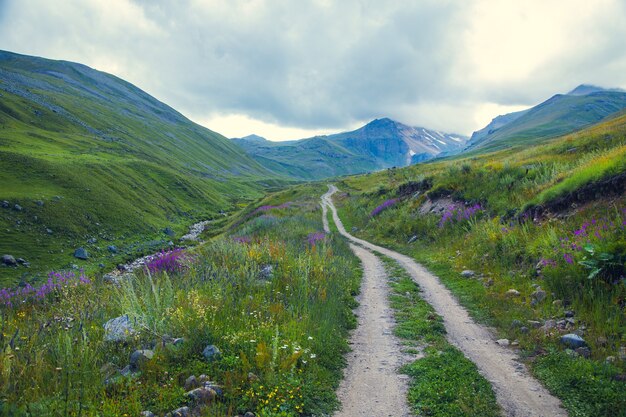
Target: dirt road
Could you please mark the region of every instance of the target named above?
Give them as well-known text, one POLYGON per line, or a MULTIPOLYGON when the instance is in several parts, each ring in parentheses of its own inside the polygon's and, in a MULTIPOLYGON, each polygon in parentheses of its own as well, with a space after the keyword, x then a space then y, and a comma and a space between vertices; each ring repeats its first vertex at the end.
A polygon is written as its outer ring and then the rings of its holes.
MULTIPOLYGON (((338 216, 331 196, 338 191, 334 185, 330 185, 329 190, 322 198, 322 206, 330 208, 335 223, 340 233, 352 242, 372 251, 376 251, 397 261, 421 288, 424 299, 433 306, 437 313, 443 317, 449 341, 458 348, 471 360, 475 363, 483 376, 490 381, 496 394, 497 400, 507 416, 524 417, 552 417, 567 416, 565 410, 561 408, 560 401, 549 393, 540 383, 529 374, 524 365, 519 362, 513 350, 497 345, 493 336, 488 329, 474 322, 467 312, 450 292, 437 278, 409 257, 357 238, 347 232, 338 216)), ((362 392, 352 392, 351 396, 361 396, 364 401, 371 394, 371 390, 362 392)), ((403 416, 391 410, 385 414, 370 413, 369 416, 403 416)), ((352 356, 347 377, 351 377, 350 367, 354 366, 352 356)), ((360 345, 356 345, 354 354, 358 356, 360 345)), ((358 416, 363 414, 338 414, 344 416, 358 416)), ((358 256, 362 250, 355 249, 358 256)))

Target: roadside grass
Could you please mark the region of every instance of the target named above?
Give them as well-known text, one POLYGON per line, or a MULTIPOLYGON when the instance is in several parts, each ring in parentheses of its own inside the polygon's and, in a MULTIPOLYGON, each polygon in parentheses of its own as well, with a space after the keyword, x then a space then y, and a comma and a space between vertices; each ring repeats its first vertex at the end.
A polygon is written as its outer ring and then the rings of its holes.
POLYGON ((435 273, 477 320, 496 328, 498 336, 519 343, 520 353, 532 370, 564 404, 572 416, 623 415, 626 408, 625 374, 626 320, 624 313, 626 262, 626 197, 617 190, 592 191, 594 182, 624 174, 623 156, 626 116, 621 116, 584 131, 519 151, 510 150, 453 161, 440 161, 402 169, 343 179, 338 185, 342 192, 335 196, 341 220, 355 227, 353 234, 412 256, 435 273), (570 196, 578 198, 563 211, 535 219, 523 212, 530 201, 550 203, 550 199, 570 196), (590 351, 570 351, 558 341, 566 333, 580 333, 590 351), (399 202, 378 213, 374 209, 399 196, 399 202), (423 212, 424 203, 443 202, 431 212, 423 212), (473 270, 476 276, 468 279, 460 275, 462 270, 473 270), (425 191, 417 186, 426 179, 431 186, 425 191), (408 187, 414 188, 408 195, 399 195, 399 191, 408 187), (582 187, 592 190, 580 196, 582 187), (468 209, 477 205, 481 207, 474 212, 468 209))
POLYGON ((329 414, 338 406, 335 394, 344 366, 348 332, 357 323, 353 314, 361 275, 358 262, 344 240, 331 235, 312 240, 309 236, 322 230, 319 194, 309 194, 316 186, 308 186, 307 190, 275 194, 254 206, 282 206, 255 213, 222 236, 189 251, 173 272, 148 274, 140 271, 119 286, 108 284, 98 279, 87 282, 69 281, 42 296, 0 307, 0 415, 13 416, 47 415, 54 416, 108 416, 137 415, 144 409, 162 415, 188 403, 183 386, 188 376, 205 374, 223 389, 223 395, 203 410, 204 415, 231 416, 249 411, 268 417, 329 414), (105 341, 103 323, 122 314, 127 314, 136 331, 125 343, 105 341), (152 349, 155 355, 138 372, 125 376, 119 372, 129 363, 129 355, 137 349, 152 349), (207 361, 202 355, 203 348, 215 344, 221 352, 219 359, 207 361), (170 336, 184 338, 182 345, 168 342, 170 336))
POLYGON ((475 365, 458 350, 447 342, 445 329, 441 317, 436 314, 431 306, 421 298, 419 287, 395 261, 378 254, 382 260, 389 278, 392 291, 389 297, 396 321, 395 333, 412 350, 416 345, 422 357, 403 367, 403 371, 412 378, 408 395, 409 404, 416 414, 422 416, 446 417, 461 416, 500 416, 501 412, 490 384, 478 371, 475 365))

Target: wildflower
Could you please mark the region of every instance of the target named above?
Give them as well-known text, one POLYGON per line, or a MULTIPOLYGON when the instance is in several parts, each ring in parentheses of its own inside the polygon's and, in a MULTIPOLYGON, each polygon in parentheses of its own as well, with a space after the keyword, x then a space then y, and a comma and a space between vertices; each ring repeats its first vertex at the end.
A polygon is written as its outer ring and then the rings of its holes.
POLYGON ((309 245, 315 245, 318 241, 322 241, 326 236, 327 235, 323 232, 313 232, 315 233, 310 233, 307 237, 307 241, 309 245))
POLYGON ((574 262, 573 258, 572 257, 569 253, 564 253, 563 256, 565 260, 568 264, 573 264, 574 262))
POLYGON ((390 207, 394 206, 399 200, 400 199, 395 198, 387 200, 378 206, 374 209, 372 211, 370 214, 371 217, 375 217, 383 211, 390 207))

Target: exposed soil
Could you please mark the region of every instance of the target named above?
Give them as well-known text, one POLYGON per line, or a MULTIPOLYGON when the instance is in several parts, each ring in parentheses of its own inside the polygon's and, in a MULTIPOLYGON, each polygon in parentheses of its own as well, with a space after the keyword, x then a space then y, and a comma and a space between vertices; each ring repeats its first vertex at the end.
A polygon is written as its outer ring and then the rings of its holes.
MULTIPOLYGON (((376 251, 397 261, 421 288, 424 299, 443 317, 449 342, 458 348, 477 365, 480 373, 492 384, 498 402, 507 416, 540 417, 548 417, 567 416, 558 399, 550 394, 538 381, 531 376, 524 365, 520 363, 514 350, 497 345, 493 334, 486 328, 474 322, 467 312, 445 286, 437 278, 409 257, 354 237, 346 231, 338 216, 331 197, 338 189, 330 184, 329 190, 322 198, 323 204, 330 208, 335 222, 341 234, 353 242, 371 250, 376 251)), ((365 399, 377 390, 367 389, 363 392, 351 392, 352 396, 365 399)), ((387 409, 385 414, 369 413, 370 416, 381 415, 403 415, 392 409, 387 409)), ((360 349, 359 345, 355 345, 355 350, 360 349)), ((391 354, 390 361, 396 356, 391 354)), ((347 378, 352 377, 348 371, 347 378)), ((362 415, 360 414, 342 414, 347 415, 362 415)))

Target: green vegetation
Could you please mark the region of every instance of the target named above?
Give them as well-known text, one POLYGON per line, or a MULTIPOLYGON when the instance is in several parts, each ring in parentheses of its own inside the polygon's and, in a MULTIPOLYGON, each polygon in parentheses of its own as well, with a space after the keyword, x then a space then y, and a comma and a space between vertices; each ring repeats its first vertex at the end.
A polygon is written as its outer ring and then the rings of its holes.
POLYGON ((329 413, 336 408, 335 390, 344 364, 347 332, 356 322, 352 312, 361 277, 358 262, 345 242, 331 235, 313 239, 322 228, 319 196, 325 187, 308 185, 270 196, 241 215, 227 235, 185 253, 168 264, 171 272, 138 273, 118 286, 101 282, 71 281, 27 302, 0 306, 0 415, 101 416, 137 415, 145 409, 162 414, 189 403, 183 384, 189 376, 205 374, 224 393, 202 410, 204 416, 224 416, 253 411, 259 416, 291 416, 329 413), (122 314, 127 314, 135 330, 126 342, 105 341, 103 323, 122 314), (152 349, 154 357, 141 364, 139 373, 120 374, 134 349, 152 349), (210 344, 216 345, 222 353, 216 359, 208 360, 202 356, 203 349, 210 344), (171 337, 183 337, 183 343, 173 343, 171 337))
POLYGON ((586 130, 535 146, 455 159, 344 179, 338 185, 344 193, 337 197, 341 219, 359 236, 410 255, 436 273, 478 320, 496 327, 499 336, 515 341, 533 371, 563 402, 571 414, 576 416, 621 415, 626 408, 625 372, 626 320, 624 310, 626 295, 626 198, 624 194, 624 152, 626 148, 626 115, 622 114, 586 130), (559 341, 562 335, 575 332, 582 335, 588 349, 570 350, 559 341), (372 212, 393 198, 401 199, 373 217, 372 212), (475 271, 474 278, 462 277, 460 272, 467 269, 475 271))
POLYGON ((178 237, 187 232, 187 227, 196 221, 221 218, 220 212, 235 213, 239 207, 261 197, 268 188, 283 184, 224 137, 193 123, 174 110, 120 79, 77 64, 0 52, 0 201, 7 201, 6 207, 0 208, 0 229, 4 235, 0 242, 0 253, 26 258, 31 268, 0 268, 0 287, 14 284, 20 281, 35 282, 50 269, 67 268, 73 263, 94 272, 102 261, 107 271, 120 262, 167 245, 172 238, 162 232, 168 226, 178 237), (73 250, 82 246, 89 252, 90 260, 86 262, 73 258, 73 250), (110 245, 118 246, 118 254, 112 255, 106 248, 110 245), (15 210, 16 203, 22 211, 15 210))
POLYGON ((412 379, 408 396, 410 405, 419 416, 486 416, 500 416, 500 410, 489 382, 480 375, 475 365, 458 350, 447 342, 443 322, 430 305, 421 298, 419 287, 395 261, 378 255, 384 262, 391 284, 392 292, 390 296, 391 306, 395 311, 396 324, 395 333, 409 346, 416 345, 420 350, 421 357, 403 369, 412 379))

